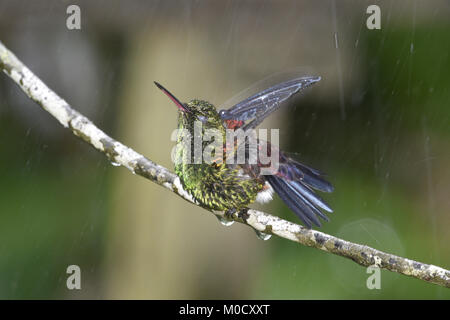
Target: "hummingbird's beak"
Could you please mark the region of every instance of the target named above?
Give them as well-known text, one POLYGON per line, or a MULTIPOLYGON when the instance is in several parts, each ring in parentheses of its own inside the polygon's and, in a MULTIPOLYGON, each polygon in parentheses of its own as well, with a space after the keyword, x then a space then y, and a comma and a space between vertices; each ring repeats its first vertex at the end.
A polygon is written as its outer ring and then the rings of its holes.
POLYGON ((154 81, 155 85, 167 95, 177 106, 181 111, 187 112, 191 112, 187 107, 186 105, 182 103, 172 94, 160 84, 158 82, 154 81))

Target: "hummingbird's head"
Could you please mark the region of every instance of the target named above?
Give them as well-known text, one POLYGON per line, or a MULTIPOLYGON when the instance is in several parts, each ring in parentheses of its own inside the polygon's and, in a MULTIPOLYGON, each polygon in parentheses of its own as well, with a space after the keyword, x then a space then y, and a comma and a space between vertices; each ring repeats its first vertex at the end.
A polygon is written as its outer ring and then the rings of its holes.
POLYGON ((179 121, 183 123, 183 127, 193 128, 195 121, 200 121, 205 129, 223 127, 222 121, 215 107, 210 103, 206 101, 195 99, 192 100, 188 103, 181 103, 177 98, 161 85, 155 81, 155 85, 165 93, 172 101, 178 107, 179 113, 179 121))

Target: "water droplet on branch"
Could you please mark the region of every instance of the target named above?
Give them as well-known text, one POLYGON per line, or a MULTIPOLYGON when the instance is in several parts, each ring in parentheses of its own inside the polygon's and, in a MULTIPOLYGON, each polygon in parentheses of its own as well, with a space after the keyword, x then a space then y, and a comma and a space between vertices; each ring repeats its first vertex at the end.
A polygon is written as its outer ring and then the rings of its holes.
POLYGON ((268 240, 270 239, 272 235, 270 234, 265 233, 257 230, 255 230, 255 232, 258 238, 264 241, 268 240))
POLYGON ((229 220, 221 216, 217 216, 218 219, 222 225, 227 226, 227 227, 232 225, 235 221, 231 220, 229 220))

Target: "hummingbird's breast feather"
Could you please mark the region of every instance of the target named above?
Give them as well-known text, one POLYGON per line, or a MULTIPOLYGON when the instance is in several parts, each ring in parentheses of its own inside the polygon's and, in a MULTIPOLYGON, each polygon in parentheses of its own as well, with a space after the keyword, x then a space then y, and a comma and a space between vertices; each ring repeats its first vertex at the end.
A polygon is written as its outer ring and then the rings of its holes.
POLYGON ((184 189, 197 201, 203 206, 210 209, 223 211, 236 209, 237 210, 243 209, 256 200, 264 201, 268 201, 270 192, 263 182, 249 176, 239 166, 230 166, 223 164, 218 166, 201 164, 184 164, 176 166, 175 170, 180 179, 184 189))
POLYGON ((256 197, 256 202, 263 204, 266 203, 270 202, 273 198, 273 195, 274 191, 271 185, 267 182, 266 182, 262 190, 259 192, 258 193, 256 197))
MULTIPOLYGON (((273 198, 273 195, 274 191, 271 185, 267 182, 266 181, 262 189, 257 193, 255 201, 262 204, 270 202, 273 198)), ((246 179, 251 179, 251 178, 242 168, 238 171, 238 175, 246 179)))

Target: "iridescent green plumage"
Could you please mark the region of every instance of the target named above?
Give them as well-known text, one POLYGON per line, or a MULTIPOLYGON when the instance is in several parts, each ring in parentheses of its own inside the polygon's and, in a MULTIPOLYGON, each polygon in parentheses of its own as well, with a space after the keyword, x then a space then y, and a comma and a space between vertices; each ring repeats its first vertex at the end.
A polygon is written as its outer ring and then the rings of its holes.
MULTIPOLYGON (((215 129, 222 135, 223 141, 225 141, 226 129, 214 106, 206 101, 198 100, 193 100, 186 105, 190 112, 179 111, 178 124, 178 130, 175 172, 180 178, 181 183, 184 189, 188 192, 203 206, 209 209, 224 211, 237 210, 243 209, 256 200, 257 193, 264 188, 264 181, 260 179, 255 179, 244 173, 243 168, 238 165, 234 165, 226 164, 226 159, 211 164, 205 163, 195 164, 193 152, 194 148, 194 131, 195 122, 202 118, 201 135, 203 137, 208 129, 215 129), (192 135, 191 144, 185 143, 186 133, 185 129, 192 135)), ((203 141, 202 150, 205 148, 209 141, 203 141)))

